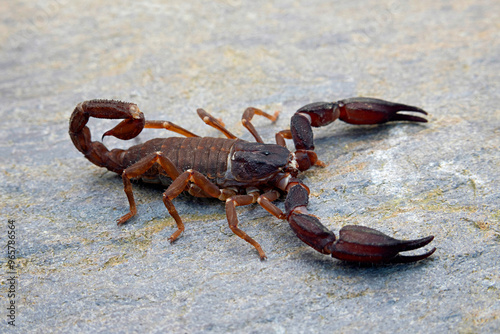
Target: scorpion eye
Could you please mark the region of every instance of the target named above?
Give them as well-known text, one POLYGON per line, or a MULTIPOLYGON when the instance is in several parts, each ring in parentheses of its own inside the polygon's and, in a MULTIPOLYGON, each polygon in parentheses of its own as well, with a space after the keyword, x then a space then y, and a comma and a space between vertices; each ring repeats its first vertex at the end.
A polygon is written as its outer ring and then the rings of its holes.
POLYGON ((271 154, 270 153, 269 151, 264 151, 263 154, 267 156, 271 154))

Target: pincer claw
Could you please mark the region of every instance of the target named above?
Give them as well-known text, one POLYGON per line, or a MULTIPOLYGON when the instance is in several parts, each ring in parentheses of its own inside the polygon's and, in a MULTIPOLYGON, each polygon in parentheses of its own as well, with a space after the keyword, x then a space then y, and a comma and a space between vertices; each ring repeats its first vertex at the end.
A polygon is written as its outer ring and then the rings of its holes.
POLYGON ((427 112, 420 108, 408 105, 372 98, 361 98, 359 97, 342 100, 337 102, 337 106, 340 112, 339 119, 351 124, 377 124, 393 121, 428 122, 425 118, 411 115, 397 113, 401 111, 414 112, 422 113, 427 116, 427 112))
POLYGON ((342 228, 339 233, 339 237, 337 241, 331 245, 330 250, 333 257, 346 261, 380 263, 405 263, 417 261, 426 258, 435 252, 435 248, 421 255, 408 256, 400 255, 399 252, 408 251, 420 248, 430 243, 434 237, 430 236, 419 239, 406 241, 395 239, 376 230, 366 227, 349 225, 342 228))

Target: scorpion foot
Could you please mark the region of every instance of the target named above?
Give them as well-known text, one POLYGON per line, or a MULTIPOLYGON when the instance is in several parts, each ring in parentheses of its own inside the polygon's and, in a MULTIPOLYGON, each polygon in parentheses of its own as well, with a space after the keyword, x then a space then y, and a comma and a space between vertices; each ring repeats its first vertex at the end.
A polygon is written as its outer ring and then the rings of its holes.
POLYGON ((333 257, 347 261, 363 262, 382 263, 407 263, 421 260, 430 256, 436 249, 436 247, 423 254, 410 256, 400 255, 399 252, 414 250, 423 247, 431 242, 434 237, 430 236, 414 240, 397 240, 378 231, 367 227, 359 226, 349 225, 342 228, 339 233, 339 239, 329 247, 333 257))

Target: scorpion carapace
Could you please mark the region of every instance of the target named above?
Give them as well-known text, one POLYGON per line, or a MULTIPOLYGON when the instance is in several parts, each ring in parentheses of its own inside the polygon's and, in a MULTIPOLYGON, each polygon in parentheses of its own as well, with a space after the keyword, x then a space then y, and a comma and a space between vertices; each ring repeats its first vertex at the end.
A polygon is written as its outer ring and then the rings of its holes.
POLYGON ((177 125, 167 121, 146 121, 136 104, 109 100, 93 100, 83 102, 77 105, 70 119, 69 134, 75 146, 91 162, 121 175, 130 208, 129 212, 117 220, 118 225, 123 224, 137 213, 131 184, 131 180, 165 184, 167 188, 163 195, 163 202, 176 223, 177 229, 168 240, 175 241, 184 230, 184 225, 172 201, 183 191, 188 191, 192 196, 217 198, 226 202, 226 212, 229 226, 234 233, 255 247, 262 260, 267 257, 258 243, 238 227, 236 207, 258 202, 265 210, 280 219, 286 219, 297 236, 305 243, 320 252, 345 261, 366 262, 412 262, 426 258, 434 252, 434 248, 422 254, 406 256, 398 253, 423 247, 433 241, 433 236, 407 241, 394 239, 376 230, 360 226, 344 226, 340 231, 338 238, 307 211, 309 188, 296 177, 300 172, 315 166, 325 166, 317 157, 314 148, 312 127, 324 126, 338 119, 353 124, 376 124, 393 121, 427 122, 424 118, 399 112, 415 112, 427 115, 425 111, 416 107, 370 98, 352 98, 333 103, 325 102, 313 103, 300 108, 291 119, 291 129, 276 133, 276 144, 265 144, 251 122, 254 115, 264 116, 272 121, 277 119, 278 111, 273 116, 257 108, 247 108, 242 117, 242 123, 254 137, 257 142, 249 142, 239 139, 225 128, 224 124, 202 109, 196 110, 204 122, 222 132, 227 138, 200 137, 177 125), (113 119, 123 119, 118 125, 103 134, 125 140, 136 137, 144 128, 166 129, 185 136, 153 139, 125 150, 119 149, 108 150, 101 142, 91 140, 90 130, 86 125, 90 117, 113 119), (285 212, 272 203, 286 193, 285 212), (285 139, 293 139, 296 151, 292 153, 286 148, 285 139))

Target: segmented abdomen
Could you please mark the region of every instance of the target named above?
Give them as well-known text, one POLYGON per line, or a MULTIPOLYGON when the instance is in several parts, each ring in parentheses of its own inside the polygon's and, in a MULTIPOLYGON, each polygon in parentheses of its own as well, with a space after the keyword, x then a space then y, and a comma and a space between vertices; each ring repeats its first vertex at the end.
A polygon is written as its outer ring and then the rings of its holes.
MULTIPOLYGON (((195 170, 205 175, 215 183, 220 185, 224 181, 227 167, 228 156, 232 147, 237 140, 223 138, 195 137, 184 138, 179 137, 153 139, 143 144, 134 146, 127 150, 124 156, 124 160, 128 160, 128 165, 133 164, 149 154, 156 152, 162 152, 177 168, 181 172, 191 169, 195 170)), ((166 174, 159 165, 155 164, 149 171, 145 173, 141 179, 146 182, 157 183, 169 183, 166 174)))

